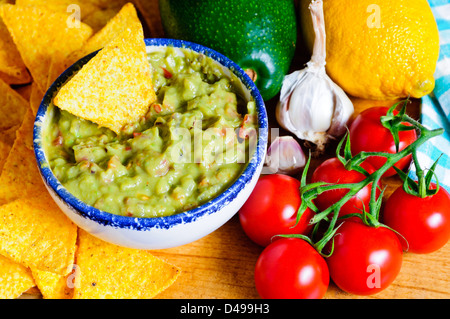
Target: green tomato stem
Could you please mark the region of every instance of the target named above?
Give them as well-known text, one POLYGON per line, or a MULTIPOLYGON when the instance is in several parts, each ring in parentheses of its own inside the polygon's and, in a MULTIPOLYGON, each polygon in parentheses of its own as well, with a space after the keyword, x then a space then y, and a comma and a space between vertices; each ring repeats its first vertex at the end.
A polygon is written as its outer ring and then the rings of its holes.
MULTIPOLYGON (((386 171, 397 163, 401 159, 411 154, 417 169, 417 174, 420 180, 424 181, 424 172, 419 166, 416 152, 417 148, 433 137, 443 134, 444 130, 442 128, 430 130, 404 113, 397 123, 407 122, 413 125, 415 129, 420 131, 419 137, 414 142, 395 154, 380 152, 362 152, 347 160, 345 166, 351 169, 357 167, 369 157, 374 156, 386 157, 386 162, 377 170, 358 183, 338 184, 333 184, 317 183, 313 185, 306 185, 306 171, 302 176, 302 185, 300 189, 302 200, 302 204, 297 216, 297 220, 299 220, 306 207, 316 207, 312 202, 320 194, 327 191, 339 189, 349 189, 349 191, 337 202, 321 212, 317 212, 315 216, 310 220, 310 224, 315 224, 319 223, 323 220, 327 220, 329 215, 334 213, 327 230, 321 239, 314 245, 320 254, 328 241, 333 237, 337 230, 335 226, 338 216, 339 211, 345 203, 362 189, 371 183, 371 196, 369 204, 369 216, 366 215, 365 208, 362 215, 362 219, 364 223, 374 227, 383 226, 378 221, 381 204, 381 198, 377 199, 376 192, 379 182, 386 171)), ((426 183, 421 182, 419 194, 426 194, 426 183)), ((309 167, 305 166, 305 171, 309 167)), ((380 196, 382 197, 384 190, 380 196)))

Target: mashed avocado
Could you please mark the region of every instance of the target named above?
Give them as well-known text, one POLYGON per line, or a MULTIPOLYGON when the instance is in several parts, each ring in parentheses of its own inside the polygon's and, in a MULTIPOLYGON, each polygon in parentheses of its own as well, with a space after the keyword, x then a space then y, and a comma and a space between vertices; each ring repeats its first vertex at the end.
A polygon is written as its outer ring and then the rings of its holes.
POLYGON ((245 101, 241 96, 234 80, 225 74, 223 69, 209 58, 189 50, 169 48, 163 52, 148 53, 148 57, 153 69, 153 81, 158 100, 150 106, 147 114, 136 123, 124 127, 119 135, 109 130, 54 107, 52 120, 46 128, 45 150, 52 170, 60 182, 75 196, 88 204, 104 211, 119 215, 139 217, 155 217, 171 215, 196 207, 218 195, 230 185, 240 174, 248 161, 256 135, 256 113, 254 101, 245 101))

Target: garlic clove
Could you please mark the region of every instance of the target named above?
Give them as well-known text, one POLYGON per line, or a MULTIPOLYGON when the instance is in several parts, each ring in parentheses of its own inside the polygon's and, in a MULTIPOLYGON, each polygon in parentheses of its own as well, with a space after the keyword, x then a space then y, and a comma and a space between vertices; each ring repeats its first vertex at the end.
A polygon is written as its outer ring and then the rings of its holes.
POLYGON ((345 93, 326 73, 325 67, 326 49, 325 45, 326 39, 322 0, 312 0, 310 7, 316 37, 313 54, 305 69, 296 71, 285 76, 280 93, 280 99, 276 109, 276 117, 279 124, 300 139, 314 143, 319 153, 323 151, 328 141, 342 135, 345 131, 346 125, 354 111, 353 104, 345 93))
POLYGON ((291 175, 298 173, 305 165, 306 161, 306 157, 301 147, 297 141, 291 136, 278 136, 271 144, 267 151, 267 153, 265 161, 266 167, 270 173, 277 173, 291 175))

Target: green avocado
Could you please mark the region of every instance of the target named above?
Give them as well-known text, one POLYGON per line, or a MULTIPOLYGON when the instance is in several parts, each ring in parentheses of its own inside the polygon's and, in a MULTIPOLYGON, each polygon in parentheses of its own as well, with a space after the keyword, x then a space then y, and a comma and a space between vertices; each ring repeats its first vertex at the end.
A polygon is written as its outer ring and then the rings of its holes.
POLYGON ((159 0, 161 18, 165 34, 168 38, 182 39, 203 45, 222 53, 236 63, 247 72, 254 81, 265 101, 272 98, 280 91, 283 79, 289 69, 294 54, 297 36, 297 24, 294 0, 229 0, 225 1, 217 0, 159 0))

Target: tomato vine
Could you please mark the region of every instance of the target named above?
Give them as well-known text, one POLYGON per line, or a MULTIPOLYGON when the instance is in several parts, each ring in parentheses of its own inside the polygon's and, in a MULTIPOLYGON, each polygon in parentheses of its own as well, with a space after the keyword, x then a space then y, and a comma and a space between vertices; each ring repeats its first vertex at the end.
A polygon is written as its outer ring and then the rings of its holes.
POLYGON ((332 255, 332 250, 327 254, 322 250, 334 236, 341 224, 337 223, 340 208, 351 198, 363 188, 371 183, 371 196, 368 211, 364 208, 362 214, 350 214, 339 218, 339 219, 357 216, 361 218, 364 224, 375 227, 384 226, 379 221, 379 214, 385 188, 378 197, 376 191, 383 174, 402 158, 411 155, 418 175, 419 182, 417 183, 408 178, 407 174, 395 167, 396 171, 404 181, 404 187, 417 196, 425 196, 433 194, 437 191, 428 187, 430 183, 436 162, 426 175, 420 167, 417 157, 417 149, 428 140, 444 133, 444 128, 430 130, 406 114, 406 109, 409 99, 397 103, 390 108, 385 116, 381 118, 382 125, 391 131, 398 153, 376 152, 361 152, 355 155, 351 154, 350 136, 348 132, 337 146, 336 155, 347 170, 355 170, 366 175, 365 179, 357 183, 341 184, 333 184, 322 182, 307 184, 306 178, 310 163, 310 156, 302 174, 300 187, 301 203, 297 215, 297 222, 301 219, 302 215, 308 208, 316 213, 310 222, 314 226, 312 236, 298 235, 281 235, 281 237, 296 237, 305 239, 316 248, 319 253, 326 257, 332 255), (314 199, 323 192, 338 189, 348 189, 347 193, 338 201, 321 212, 314 203, 314 199), (398 150, 399 132, 408 130, 417 130, 419 134, 417 139, 402 150, 398 150), (361 167, 362 163, 371 156, 385 157, 386 161, 381 167, 370 174, 361 167), (322 221, 326 221, 328 225, 327 229, 319 239, 314 241, 322 221), (394 110, 403 103, 401 110, 395 115, 394 110), (403 124, 408 122, 410 125, 403 124))

